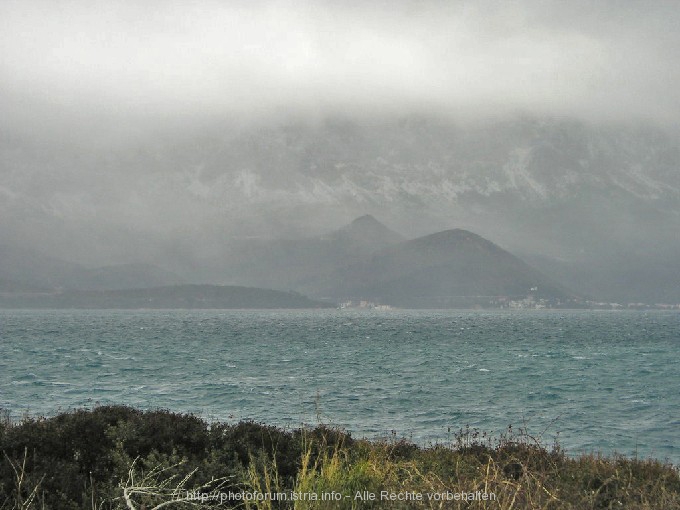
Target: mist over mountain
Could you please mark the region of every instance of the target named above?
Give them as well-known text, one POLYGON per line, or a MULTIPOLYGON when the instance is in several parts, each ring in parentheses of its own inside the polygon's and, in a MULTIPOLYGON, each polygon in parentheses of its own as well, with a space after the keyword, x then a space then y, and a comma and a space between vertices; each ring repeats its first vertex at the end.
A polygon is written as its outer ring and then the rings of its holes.
POLYGON ((0 244, 0 291, 20 291, 24 289, 36 291, 47 291, 59 288, 90 290, 136 289, 183 283, 182 278, 171 272, 150 264, 127 264, 99 267, 90 267, 54 257, 41 254, 39 249, 35 250, 0 244))
MULTIPOLYGON (((680 300, 676 279, 680 241, 673 233, 680 230, 680 145, 675 137, 659 128, 618 124, 598 125, 576 120, 519 116, 506 120, 461 125, 435 118, 414 117, 371 123, 340 119, 221 132, 213 131, 148 139, 120 148, 45 146, 31 142, 27 147, 4 139, 1 227, 5 241, 93 266, 139 263, 155 264, 179 274, 183 280, 225 283, 263 282, 264 274, 250 275, 242 260, 271 255, 270 267, 289 267, 289 278, 268 283, 283 289, 307 272, 308 253, 326 249, 328 259, 352 257, 358 246, 351 236, 323 236, 363 212, 374 214, 410 237, 456 227, 471 230, 531 259, 544 270, 590 285, 586 292, 601 298, 680 300), (280 245, 276 250, 264 249, 274 239, 280 245), (622 284, 621 270, 631 276, 622 284)), ((371 237, 375 248, 398 237, 371 237)))
MULTIPOLYGON (((203 260, 202 267, 204 271, 226 281, 244 285, 252 285, 284 289, 309 290, 308 281, 315 282, 340 268, 369 256, 373 252, 404 240, 404 237, 390 229, 370 215, 365 215, 340 228, 317 236, 286 239, 241 239, 231 243, 222 255, 216 258, 203 260)), ((317 289, 312 285, 312 291, 317 289)))
POLYGON ((106 7, 78 0, 63 5, 27 0, 0 3, 0 245, 27 253, 50 274, 30 275, 18 266, 4 273, 9 280, 58 284, 67 263, 91 272, 82 285, 108 285, 120 267, 135 281, 135 267, 157 267, 147 281, 230 283, 265 280, 272 273, 271 286, 286 288, 331 271, 395 240, 374 232, 375 239, 326 237, 361 215, 372 215, 408 239, 460 228, 489 239, 547 273, 604 300, 680 301, 680 170, 680 31, 680 11, 671 3, 494 1, 464 2, 398 0, 390 3, 269 1, 150 5, 119 0, 106 7))

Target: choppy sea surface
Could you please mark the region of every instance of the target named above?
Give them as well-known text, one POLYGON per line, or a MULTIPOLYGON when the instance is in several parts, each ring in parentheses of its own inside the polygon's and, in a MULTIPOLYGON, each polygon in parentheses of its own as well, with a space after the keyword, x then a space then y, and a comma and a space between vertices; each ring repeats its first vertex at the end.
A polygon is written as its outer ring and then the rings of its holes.
POLYGON ((451 441, 456 430, 467 425, 498 436, 510 425, 515 429, 524 428, 550 446, 555 438, 568 453, 597 452, 653 457, 680 464, 680 314, 674 312, 544 311, 395 311, 379 312, 344 310, 316 311, 16 311, 0 310, 0 406, 19 418, 23 413, 49 415, 75 408, 114 404, 197 413, 207 419, 231 422, 247 419, 288 427, 324 422, 347 429, 355 436, 372 438, 398 435, 422 445, 451 441))

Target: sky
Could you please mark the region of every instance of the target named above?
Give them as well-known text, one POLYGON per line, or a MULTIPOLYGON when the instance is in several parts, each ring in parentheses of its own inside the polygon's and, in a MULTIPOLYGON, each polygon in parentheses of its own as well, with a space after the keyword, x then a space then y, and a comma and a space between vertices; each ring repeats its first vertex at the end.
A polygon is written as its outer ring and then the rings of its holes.
POLYGON ((680 104, 680 30, 680 9, 677 2, 579 1, 561 2, 539 1, 375 1, 162 1, 3 0, 0 4, 0 87, 3 124, 31 130, 105 126, 136 119, 140 126, 227 117, 245 121, 270 121, 272 117, 296 115, 319 117, 340 112, 357 116, 389 114, 430 113, 460 117, 523 111, 599 119, 641 118, 676 125, 680 104))

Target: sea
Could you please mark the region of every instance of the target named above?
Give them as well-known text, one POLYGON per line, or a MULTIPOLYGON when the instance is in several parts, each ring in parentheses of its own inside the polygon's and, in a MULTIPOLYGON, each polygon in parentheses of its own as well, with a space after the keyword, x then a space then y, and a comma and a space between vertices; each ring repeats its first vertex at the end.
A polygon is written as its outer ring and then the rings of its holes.
POLYGON ((345 429, 355 437, 406 439, 423 446, 454 443, 457 431, 468 428, 498 438, 510 431, 523 432, 550 448, 556 441, 570 456, 585 453, 619 454, 680 464, 680 314, 676 311, 427 311, 342 309, 290 311, 214 310, 85 311, 0 310, 0 408, 17 420, 27 416, 50 416, 73 409, 115 404, 196 414, 211 422, 251 420, 289 429, 324 424, 345 429))

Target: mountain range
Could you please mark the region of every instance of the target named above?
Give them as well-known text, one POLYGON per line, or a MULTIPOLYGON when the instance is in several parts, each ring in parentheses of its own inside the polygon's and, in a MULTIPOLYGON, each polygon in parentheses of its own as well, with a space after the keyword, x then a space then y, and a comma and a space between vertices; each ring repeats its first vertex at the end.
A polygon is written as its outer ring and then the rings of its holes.
MULTIPOLYGON (((529 296, 555 304, 565 305, 577 296, 497 245, 469 231, 458 229, 444 231, 410 240, 393 231, 370 215, 363 215, 344 227, 318 237, 273 241, 253 240, 241 246, 241 255, 224 268, 224 278, 239 286, 222 287, 211 285, 169 285, 178 278, 174 274, 152 266, 132 265, 76 270, 67 263, 44 257, 29 257, 20 274, 33 274, 33 279, 19 283, 6 279, 0 289, 6 306, 88 307, 250 307, 257 303, 266 308, 272 303, 288 303, 286 307, 312 306, 353 300, 413 308, 441 308, 497 305, 529 296), (263 288, 289 289, 277 302, 263 288), (56 280, 63 288, 45 291, 56 280), (300 292, 322 301, 305 301, 300 292), (257 299, 247 297, 253 292, 259 292, 257 299), (55 268, 62 270, 56 275, 50 274, 55 268)), ((0 262, 0 275, 15 276, 6 265, 0 262)))
MULTIPOLYGON (((350 260, 362 248, 342 249, 324 234, 353 219, 359 211, 377 216, 410 239, 453 228, 468 230, 496 242, 540 270, 597 299, 680 303, 680 171, 680 139, 673 130, 640 123, 588 122, 573 118, 518 116, 465 122, 418 116, 360 121, 339 117, 251 126, 216 125, 147 134, 122 142, 79 144, 38 139, 7 131, 0 134, 0 244, 40 251, 90 267, 151 263, 177 274, 177 282, 265 281, 248 260, 269 250, 276 277, 271 284, 284 289, 304 279, 320 276, 308 274, 307 253, 327 250, 326 258, 350 260)), ((334 268, 336 262, 316 263, 321 274, 334 268)))

